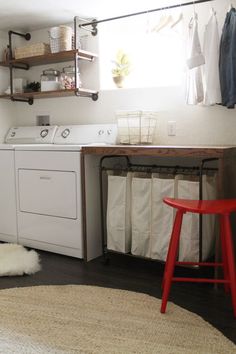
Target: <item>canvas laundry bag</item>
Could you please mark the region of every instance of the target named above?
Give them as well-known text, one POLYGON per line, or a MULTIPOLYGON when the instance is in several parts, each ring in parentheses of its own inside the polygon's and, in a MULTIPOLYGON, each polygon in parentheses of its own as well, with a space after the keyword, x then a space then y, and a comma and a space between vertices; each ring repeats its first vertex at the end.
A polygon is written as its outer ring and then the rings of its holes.
POLYGON ((170 207, 163 202, 163 197, 168 197, 175 198, 175 179, 170 177, 165 178, 164 176, 160 178, 158 174, 152 174, 152 211, 151 234, 151 249, 150 254, 151 258, 165 261, 166 259, 169 243, 173 225, 174 217, 174 209, 170 207))
MULTIPOLYGON (((216 217, 215 215, 203 215, 202 218, 202 236, 203 234, 202 241, 202 259, 205 260, 210 257, 213 253, 216 239, 217 232, 216 217)), ((217 199, 217 175, 213 176, 211 176, 203 175, 203 199, 206 200, 212 200, 217 199)))
POLYGON ((131 173, 127 173, 127 176, 122 176, 108 175, 108 189, 107 212, 107 247, 108 249, 124 253, 130 252, 131 248, 131 204, 130 206, 131 198, 131 173))
MULTIPOLYGON (((199 215, 195 213, 187 213, 184 214, 180 238, 179 255, 179 261, 199 261, 199 215)), ((215 220, 216 220, 214 215, 202 215, 202 260, 205 260, 212 254, 215 241, 215 236, 216 232, 215 227, 215 220)), ((185 199, 199 199, 199 181, 187 180, 188 179, 183 180, 179 179, 178 182, 177 192, 178 194, 178 198, 185 199)), ((202 178, 203 196, 203 200, 216 199, 216 177, 211 177, 203 174, 202 178)), ((185 178, 191 178, 190 176, 185 178)))
MULTIPOLYGON (((199 215, 194 213, 184 213, 180 237, 179 250, 179 261, 187 261, 198 262, 199 258, 199 215)), ((177 179, 177 197, 180 199, 191 199, 195 200, 199 199, 199 181, 189 180, 185 178, 192 178, 185 176, 184 179, 177 179)))
POLYGON ((132 232, 131 253, 134 255, 146 257, 150 257, 150 248, 151 226, 151 212, 152 190, 152 181, 151 176, 147 177, 142 177, 140 173, 138 178, 136 173, 132 180, 132 214, 131 218, 132 228, 132 232))

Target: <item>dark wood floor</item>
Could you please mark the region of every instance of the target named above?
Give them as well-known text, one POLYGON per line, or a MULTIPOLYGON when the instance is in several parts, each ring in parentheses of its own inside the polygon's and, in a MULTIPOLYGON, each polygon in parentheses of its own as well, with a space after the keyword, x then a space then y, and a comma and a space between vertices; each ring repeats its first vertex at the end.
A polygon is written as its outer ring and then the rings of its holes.
MULTIPOLYGON (((161 297, 161 282, 163 270, 163 265, 159 263, 117 255, 110 255, 110 265, 104 265, 101 258, 85 263, 81 260, 70 257, 40 251, 42 267, 41 271, 31 276, 7 277, 2 277, 0 284, 1 289, 5 288, 31 286, 39 285, 80 284, 95 285, 107 287, 124 289, 146 293, 159 298, 161 297)), ((222 332, 223 334, 236 343, 236 320, 233 316, 230 296, 225 294, 222 288, 215 290, 213 286, 208 284, 201 284, 179 283, 172 286, 170 300, 182 307, 198 314, 222 332)), ((201 270, 192 270, 180 268, 177 271, 180 275, 194 273, 195 276, 202 276, 201 270)))

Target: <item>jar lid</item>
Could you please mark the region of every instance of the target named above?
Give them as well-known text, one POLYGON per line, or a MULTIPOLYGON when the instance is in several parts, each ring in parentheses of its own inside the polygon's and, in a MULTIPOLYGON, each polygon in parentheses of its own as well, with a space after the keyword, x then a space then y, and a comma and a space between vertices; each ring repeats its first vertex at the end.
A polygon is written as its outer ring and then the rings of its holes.
POLYGON ((60 71, 58 70, 56 70, 52 68, 44 70, 43 71, 43 75, 51 75, 58 76, 60 75, 60 71))
MULTIPOLYGON (((66 66, 68 67, 64 67, 62 71, 64 72, 62 73, 73 74, 75 73, 75 67, 73 66, 66 66)), ((79 67, 77 67, 77 73, 79 73, 79 67)))

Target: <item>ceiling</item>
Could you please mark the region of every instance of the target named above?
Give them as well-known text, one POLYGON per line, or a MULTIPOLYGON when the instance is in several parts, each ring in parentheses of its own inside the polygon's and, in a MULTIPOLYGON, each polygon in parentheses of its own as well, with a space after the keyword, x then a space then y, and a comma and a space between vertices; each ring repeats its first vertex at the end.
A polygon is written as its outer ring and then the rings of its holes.
POLYGON ((178 0, 122 0, 117 1, 113 0, 6 0, 8 1, 0 0, 0 30, 18 29, 19 30, 33 30, 60 24, 72 22, 74 16, 77 16, 102 19, 106 18, 134 12, 143 11, 171 4, 175 4, 181 2, 178 0))

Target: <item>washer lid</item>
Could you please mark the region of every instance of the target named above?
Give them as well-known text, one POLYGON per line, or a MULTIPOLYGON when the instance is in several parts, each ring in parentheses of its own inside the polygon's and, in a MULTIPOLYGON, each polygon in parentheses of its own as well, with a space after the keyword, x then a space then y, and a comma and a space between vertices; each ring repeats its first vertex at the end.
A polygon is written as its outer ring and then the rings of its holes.
POLYGON ((19 126, 21 127, 12 127, 8 132, 5 139, 5 143, 12 144, 49 144, 53 142, 53 140, 55 133, 57 129, 57 126, 23 126, 25 127, 19 126))
POLYGON ((76 144, 80 145, 97 144, 115 144, 117 137, 117 124, 91 124, 89 125, 77 125, 59 126, 54 138, 54 144, 72 144, 76 145, 76 144))

